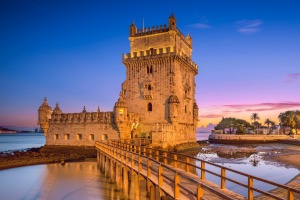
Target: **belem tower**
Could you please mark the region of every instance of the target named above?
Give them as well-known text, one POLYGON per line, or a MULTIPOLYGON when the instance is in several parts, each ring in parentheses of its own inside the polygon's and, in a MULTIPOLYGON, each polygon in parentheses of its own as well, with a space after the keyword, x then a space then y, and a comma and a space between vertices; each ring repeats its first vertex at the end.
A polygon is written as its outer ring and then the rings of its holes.
POLYGON ((38 123, 44 132, 46 139, 46 145, 56 145, 93 146, 96 140, 125 139, 131 139, 145 137, 151 141, 152 146, 160 146, 164 147, 196 141, 196 129, 198 122, 198 107, 195 98, 195 77, 198 72, 198 67, 192 60, 192 39, 190 35, 184 36, 178 29, 176 25, 176 19, 172 13, 168 20, 168 27, 167 25, 138 29, 133 22, 129 29, 130 53, 123 55, 122 61, 126 68, 126 79, 122 84, 121 90, 118 101, 115 104, 113 111, 109 112, 101 112, 98 106, 97 112, 89 112, 84 108, 82 112, 78 113, 63 113, 58 104, 58 102, 53 110, 48 104, 46 98, 38 110, 38 123))

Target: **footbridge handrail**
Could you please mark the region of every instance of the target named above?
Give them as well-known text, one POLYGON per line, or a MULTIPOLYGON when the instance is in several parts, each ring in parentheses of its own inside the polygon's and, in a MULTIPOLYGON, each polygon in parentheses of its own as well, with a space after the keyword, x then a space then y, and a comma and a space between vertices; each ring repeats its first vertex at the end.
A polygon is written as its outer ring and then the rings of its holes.
MULTIPOLYGON (((246 188, 248 190, 248 194, 247 199, 251 200, 254 199, 254 192, 257 192, 268 197, 271 197, 275 199, 282 200, 284 199, 293 200, 295 193, 300 195, 300 190, 284 185, 263 179, 259 177, 255 176, 242 172, 226 167, 192 156, 176 152, 172 152, 159 149, 142 146, 138 146, 134 144, 129 143, 125 143, 118 140, 111 140, 106 142, 96 142, 96 148, 103 147, 105 146, 107 150, 108 149, 113 148, 115 152, 125 159, 130 159, 131 162, 138 162, 138 160, 125 157, 129 154, 139 156, 138 159, 141 157, 156 163, 157 165, 175 173, 174 179, 176 179, 176 175, 186 179, 199 185, 197 187, 198 194, 191 191, 186 187, 180 183, 177 185, 189 193, 193 193, 194 196, 199 196, 202 192, 202 186, 214 193, 221 196, 226 199, 232 199, 228 196, 222 194, 214 188, 207 186, 199 182, 195 177, 191 178, 192 177, 186 175, 186 172, 191 172, 193 168, 196 172, 196 169, 200 170, 200 176, 194 173, 200 180, 206 180, 206 173, 211 174, 220 178, 219 189, 226 189, 226 180, 246 188), (283 198, 269 192, 261 190, 254 185, 254 181, 257 181, 286 190, 286 198, 283 198), (242 182, 226 176, 226 172, 230 172, 247 178, 247 183, 242 182), (220 174, 207 169, 206 166, 210 165, 220 169, 220 174), (178 171, 180 162, 181 164, 181 168, 185 168, 181 171, 178 171), (116 149, 123 150, 118 153, 116 149), (197 165, 196 162, 200 162, 200 166, 197 165), (169 163, 173 165, 170 167, 169 163)), ((157 172, 159 175, 159 167, 157 172)), ((167 179, 171 177, 165 177, 167 179)), ((148 167, 152 166, 145 166, 148 167)))

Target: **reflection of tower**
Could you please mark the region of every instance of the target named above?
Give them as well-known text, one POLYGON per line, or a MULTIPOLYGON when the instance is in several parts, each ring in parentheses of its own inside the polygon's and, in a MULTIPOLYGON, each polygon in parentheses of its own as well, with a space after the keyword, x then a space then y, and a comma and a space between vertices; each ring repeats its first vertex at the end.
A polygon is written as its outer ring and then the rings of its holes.
POLYGON ((47 136, 47 134, 49 127, 49 120, 51 119, 52 109, 48 104, 47 101, 46 97, 45 97, 42 105, 39 107, 38 112, 38 123, 36 124, 40 125, 40 126, 43 131, 45 136, 47 136))

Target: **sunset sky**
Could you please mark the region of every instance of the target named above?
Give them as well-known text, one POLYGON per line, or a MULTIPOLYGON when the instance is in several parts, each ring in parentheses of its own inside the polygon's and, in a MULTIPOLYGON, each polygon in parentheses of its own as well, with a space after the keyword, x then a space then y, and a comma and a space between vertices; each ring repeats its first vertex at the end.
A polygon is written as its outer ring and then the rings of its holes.
POLYGON ((300 110, 300 0, 207 0, 183 1, 177 0, 125 1, 121 0, 117 1, 35 0, 1 0, 0 5, 0 98, 0 126, 36 126, 37 118, 37 110, 46 96, 53 109, 57 100, 63 112, 81 112, 84 105, 90 111, 96 111, 99 104, 101 111, 112 111, 121 88, 121 84, 125 79, 125 68, 122 63, 122 53, 129 53, 129 26, 133 20, 138 28, 142 28, 143 20, 146 28, 167 23, 168 18, 173 12, 177 20, 177 26, 186 36, 189 32, 193 39, 193 61, 199 65, 199 73, 196 78, 196 98, 199 108, 200 126, 219 122, 222 117, 236 117, 250 120, 250 115, 255 112, 259 114, 262 122, 267 118, 276 120, 279 113, 288 110, 300 110))

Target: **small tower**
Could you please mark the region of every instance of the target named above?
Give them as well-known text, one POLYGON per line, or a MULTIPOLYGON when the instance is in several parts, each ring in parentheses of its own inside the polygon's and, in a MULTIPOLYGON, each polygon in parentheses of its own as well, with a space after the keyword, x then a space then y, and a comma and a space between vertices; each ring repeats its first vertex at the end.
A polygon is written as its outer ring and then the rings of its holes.
POLYGON ((53 111, 53 114, 62 114, 62 111, 59 106, 59 105, 57 101, 56 106, 53 111))
POLYGON ((115 122, 120 134, 120 139, 129 139, 130 137, 130 132, 128 132, 127 121, 127 107, 124 100, 123 95, 124 94, 120 93, 120 96, 118 100, 115 104, 114 109, 114 114, 115 122))
POLYGON ((173 94, 173 96, 172 94, 169 98, 168 104, 169 102, 169 118, 172 124, 176 123, 178 120, 178 107, 179 103, 180 103, 178 98, 177 96, 173 94))
POLYGON ((173 13, 172 13, 168 20, 169 29, 172 30, 176 30, 176 23, 177 21, 173 13))
POLYGON ((135 25, 133 20, 132 23, 130 26, 130 36, 134 36, 137 30, 136 26, 135 25))
POLYGON ((47 100, 45 96, 44 99, 43 104, 39 107, 38 112, 38 123, 36 124, 40 125, 40 126, 43 131, 45 136, 47 136, 47 134, 49 127, 49 120, 51 119, 52 109, 49 105, 48 106, 47 100))
POLYGON ((196 130, 198 123, 198 106, 195 100, 193 107, 193 115, 194 127, 196 130))

